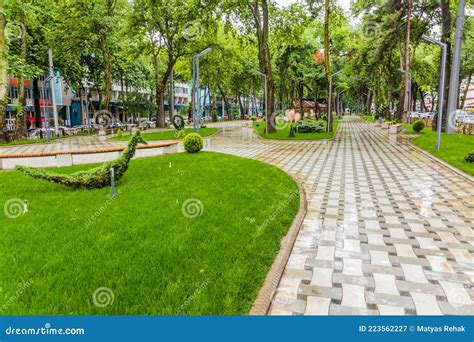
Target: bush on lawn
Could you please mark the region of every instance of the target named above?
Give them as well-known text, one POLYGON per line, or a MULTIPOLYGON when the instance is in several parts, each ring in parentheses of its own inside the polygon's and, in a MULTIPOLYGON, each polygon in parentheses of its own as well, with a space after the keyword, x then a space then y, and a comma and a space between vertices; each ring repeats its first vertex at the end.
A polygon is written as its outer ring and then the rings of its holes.
POLYGON ((424 123, 421 121, 420 120, 416 121, 413 125, 413 129, 416 133, 420 133, 425 127, 424 123))
POLYGON ((196 153, 200 151, 203 147, 203 139, 199 134, 195 133, 191 133, 187 135, 186 135, 183 140, 183 144, 185 149, 188 153, 196 153))
POLYGON ((298 121, 296 124, 296 132, 299 133, 313 133, 324 132, 325 130, 325 126, 323 121, 309 120, 301 120, 303 121, 298 121))
POLYGON ((465 157, 465 161, 469 163, 474 163, 474 152, 472 152, 468 154, 465 157))
POLYGON ((117 132, 117 137, 123 137, 124 133, 122 129, 119 129, 117 132))
POLYGON ((252 116, 251 115, 250 120, 255 121, 257 120, 257 117, 256 116, 252 116))

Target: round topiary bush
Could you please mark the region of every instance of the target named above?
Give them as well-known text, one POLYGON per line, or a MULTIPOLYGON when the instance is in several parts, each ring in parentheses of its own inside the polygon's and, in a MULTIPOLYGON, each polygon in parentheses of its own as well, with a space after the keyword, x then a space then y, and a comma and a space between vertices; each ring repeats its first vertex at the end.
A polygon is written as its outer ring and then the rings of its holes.
POLYGON ((421 121, 420 120, 416 121, 413 125, 413 129, 416 133, 420 133, 425 127, 425 124, 421 121))
POLYGON ((472 152, 468 154, 465 157, 465 161, 469 163, 474 163, 474 152, 472 152))
POLYGON ((196 153, 200 151, 203 147, 203 139, 199 134, 195 133, 191 133, 187 135, 186 135, 183 140, 183 144, 185 149, 188 153, 196 153))

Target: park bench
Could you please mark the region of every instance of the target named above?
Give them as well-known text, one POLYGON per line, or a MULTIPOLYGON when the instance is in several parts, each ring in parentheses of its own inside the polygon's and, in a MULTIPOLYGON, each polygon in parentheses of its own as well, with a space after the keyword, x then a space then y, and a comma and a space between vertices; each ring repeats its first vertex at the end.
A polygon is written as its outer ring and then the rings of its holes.
POLYGON ((396 134, 400 132, 403 128, 402 124, 391 124, 389 128, 389 134, 396 134))
POLYGON ((389 129, 390 127, 393 123, 389 121, 385 121, 387 122, 383 122, 382 125, 382 129, 389 129))

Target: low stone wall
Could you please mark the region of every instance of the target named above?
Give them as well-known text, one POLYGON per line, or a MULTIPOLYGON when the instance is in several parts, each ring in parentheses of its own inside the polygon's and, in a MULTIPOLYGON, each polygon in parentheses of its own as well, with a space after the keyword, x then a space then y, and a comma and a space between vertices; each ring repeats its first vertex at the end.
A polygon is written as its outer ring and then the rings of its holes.
MULTIPOLYGON (((0 170, 7 170, 12 169, 17 165, 36 167, 57 167, 87 164, 100 163, 113 160, 119 157, 121 153, 127 146, 119 147, 91 150, 66 151, 25 154, 0 154, 0 170)), ((178 143, 174 141, 168 142, 138 146, 135 154, 134 159, 139 158, 155 156, 165 154, 178 153, 178 143)))

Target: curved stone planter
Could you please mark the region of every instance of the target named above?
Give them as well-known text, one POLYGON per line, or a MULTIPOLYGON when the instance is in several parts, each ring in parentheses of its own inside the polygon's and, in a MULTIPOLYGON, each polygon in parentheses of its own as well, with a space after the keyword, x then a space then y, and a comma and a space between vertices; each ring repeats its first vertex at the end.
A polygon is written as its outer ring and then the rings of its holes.
MULTIPOLYGON (((113 160, 119 157, 121 153, 127 146, 121 146, 119 147, 89 150, 76 150, 56 152, 51 152, 24 154, 0 154, 0 170, 7 170, 12 169, 17 165, 33 167, 57 167, 87 164, 100 163, 113 160)), ((174 153, 178 153, 178 143, 174 141, 168 142, 138 146, 134 158, 140 158, 174 153)))

